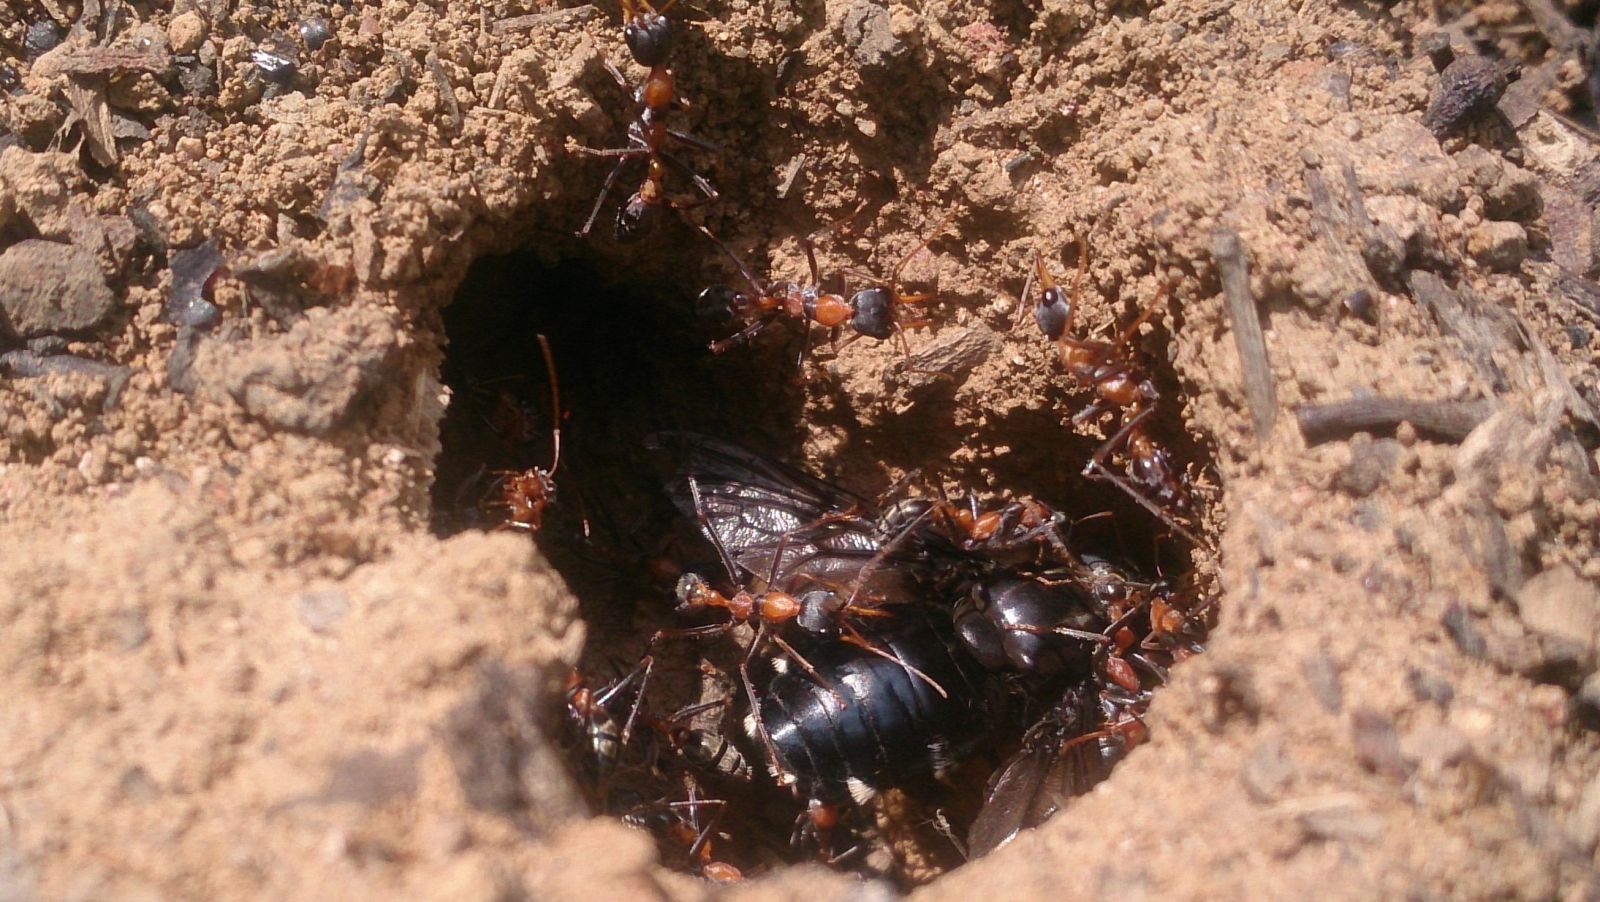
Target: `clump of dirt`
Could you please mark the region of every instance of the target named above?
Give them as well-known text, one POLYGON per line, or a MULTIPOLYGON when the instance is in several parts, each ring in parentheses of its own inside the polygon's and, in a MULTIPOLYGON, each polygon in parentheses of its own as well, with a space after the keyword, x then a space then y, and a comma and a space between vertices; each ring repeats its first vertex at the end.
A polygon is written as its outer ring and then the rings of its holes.
MULTIPOLYGON (((1200 469, 1223 601, 1206 654, 1178 668, 1148 716, 1152 737, 1106 782, 1043 827, 919 890, 929 896, 987 893, 1070 893, 1431 895, 1545 897, 1591 892, 1600 822, 1600 682, 1595 245, 1590 197, 1597 163, 1583 27, 1542 3, 1257 6, 1207 3, 740 3, 674 10, 683 125, 722 151, 685 155, 722 193, 633 245, 574 238, 609 167, 567 146, 618 146, 632 111, 602 62, 627 63, 614 8, 383 2, 232 5, 82 0, 0 13, 0 531, 0 687, 17 702, 0 710, 0 886, 8 896, 365 893, 711 896, 713 887, 665 867, 644 833, 589 816, 549 739, 550 712, 586 638, 578 603, 526 536, 429 530, 453 513, 436 488, 470 479, 439 464, 445 412, 506 379, 543 380, 537 347, 472 355, 524 290, 532 324, 552 337, 573 441, 563 458, 576 484, 632 472, 633 435, 688 419, 870 491, 917 467, 986 498, 1030 493, 1082 514, 1127 502, 1076 477, 1101 439, 1052 349, 1018 313, 1035 253, 1065 278, 1084 234, 1091 254, 1077 321, 1085 335, 1127 320, 1166 284, 1173 293, 1136 345, 1162 379, 1160 437, 1200 469), (910 339, 912 360, 962 360, 946 379, 908 368, 895 342, 816 346, 804 385, 792 383, 793 330, 712 357, 688 299, 737 273, 687 222, 704 224, 766 276, 805 274, 800 236, 848 218, 820 242, 822 270, 884 273, 925 238, 903 279, 938 292, 910 339), (1496 105, 1441 136, 1426 128, 1441 30, 1454 56, 1484 52, 1522 64, 1496 105), (1312 443, 1297 426, 1298 407, 1372 397, 1425 403, 1312 443), (1258 312, 1267 362, 1242 363, 1237 312, 1258 312), (494 285, 473 263, 514 250, 533 258, 494 285), (648 346, 661 384, 628 383, 648 346)), ((766 897, 854 893, 852 879, 797 867, 725 892, 766 897)), ((503 465, 545 461, 545 432, 503 465)), ((570 531, 585 514, 564 499, 552 514, 570 531)))

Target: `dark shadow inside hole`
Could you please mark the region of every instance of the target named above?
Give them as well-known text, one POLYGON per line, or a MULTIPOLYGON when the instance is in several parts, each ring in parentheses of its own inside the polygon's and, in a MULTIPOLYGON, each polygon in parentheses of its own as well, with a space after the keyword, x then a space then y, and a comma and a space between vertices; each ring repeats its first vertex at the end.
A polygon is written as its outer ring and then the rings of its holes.
MULTIPOLYGON (((577 595, 591 634, 582 670, 599 685, 633 666, 651 629, 674 625, 671 571, 651 567, 662 560, 724 582, 717 560, 661 492, 661 461, 645 447, 648 434, 687 429, 734 442, 773 458, 793 462, 805 432, 801 388, 782 334, 723 356, 707 353, 706 340, 726 333, 693 318, 691 298, 701 274, 686 270, 679 284, 646 286, 621 282, 607 264, 581 258, 545 267, 532 252, 479 260, 443 317, 449 344, 441 374, 453 397, 440 431, 443 447, 434 488, 434 528, 441 534, 501 524, 499 472, 550 466, 555 416, 538 334, 550 341, 560 388, 562 448, 557 497, 534 538, 577 595)), ((878 467, 952 467, 929 475, 979 488, 981 470, 992 471, 997 501, 1031 493, 1075 518, 1110 509, 1112 517, 1088 519, 1074 530, 1074 540, 1147 574, 1170 572, 1182 549, 1154 552, 1157 526, 1114 487, 1077 476, 1098 443, 1060 425, 1073 399, 1061 397, 1046 410, 998 419, 981 432, 977 460, 957 467, 950 460, 964 439, 949 423, 949 400, 916 405, 910 414, 866 431, 844 427, 845 442, 835 449, 839 477, 870 495, 884 487, 861 478, 878 467)), ((1035 699, 987 750, 976 754, 945 784, 931 780, 890 793, 896 836, 878 824, 878 853, 898 843, 929 869, 922 877, 874 864, 866 869, 911 883, 962 863, 959 853, 937 833, 940 820, 962 833, 981 802, 982 788, 1046 700, 1035 699)), ((718 853, 749 869, 794 859, 787 839, 801 806, 768 780, 724 790, 738 807, 723 826, 740 839, 720 845, 718 853)), ((734 696, 736 644, 720 640, 662 649, 650 703, 681 705, 705 698, 702 656, 723 679, 722 695, 734 696)), ((682 847, 662 842, 663 863, 686 867, 682 847)), ((672 792, 659 784, 644 786, 638 798, 672 792)), ((723 729, 737 736, 737 716, 721 717, 723 729)), ((849 816, 871 818, 865 808, 849 816)))
MULTIPOLYGON (((573 587, 592 630, 591 647, 605 644, 608 631, 631 632, 634 609, 649 592, 648 562, 675 550, 667 546, 680 518, 661 492, 659 464, 644 446, 647 435, 664 430, 695 430, 766 450, 798 438, 801 399, 790 374, 773 361, 749 354, 712 355, 705 350, 710 328, 693 317, 689 285, 647 286, 617 282, 606 263, 579 259, 545 267, 532 252, 481 259, 473 266, 443 318, 449 345, 441 374, 452 398, 441 428, 442 448, 433 493, 435 533, 450 534, 465 528, 495 528, 504 521, 503 482, 505 472, 552 465, 552 420, 550 383, 536 336, 548 338, 559 383, 562 420, 557 496, 534 539, 573 587)), ((670 598, 658 594, 651 601, 670 609, 670 598)))

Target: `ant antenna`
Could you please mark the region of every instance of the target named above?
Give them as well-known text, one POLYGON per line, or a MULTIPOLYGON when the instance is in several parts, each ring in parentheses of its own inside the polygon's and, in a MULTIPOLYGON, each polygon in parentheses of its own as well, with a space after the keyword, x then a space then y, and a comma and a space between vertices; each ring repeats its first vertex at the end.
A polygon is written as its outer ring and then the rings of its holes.
POLYGON ((889 286, 897 301, 900 301, 899 286, 899 276, 905 265, 914 257, 929 246, 934 239, 938 237, 943 230, 955 216, 958 210, 953 210, 940 219, 936 226, 909 252, 899 261, 892 271, 889 286))
POLYGON ((545 335, 538 333, 537 337, 546 365, 551 387, 552 403, 552 416, 553 456, 552 463, 547 475, 553 477, 559 465, 561 448, 561 430, 560 425, 562 417, 557 374, 550 345, 545 335))

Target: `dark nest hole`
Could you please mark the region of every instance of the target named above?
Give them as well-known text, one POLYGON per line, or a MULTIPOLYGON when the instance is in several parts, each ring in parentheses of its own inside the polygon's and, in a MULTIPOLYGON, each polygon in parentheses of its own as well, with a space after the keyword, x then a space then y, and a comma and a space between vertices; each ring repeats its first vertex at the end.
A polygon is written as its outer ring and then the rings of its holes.
MULTIPOLYGON (((662 490, 671 465, 647 447, 647 436, 676 429, 702 433, 817 472, 799 457, 806 435, 804 394, 843 391, 823 375, 802 386, 793 363, 800 330, 777 327, 753 345, 715 356, 706 341, 727 335, 730 326, 697 319, 692 297, 721 274, 687 266, 676 284, 642 286, 624 269, 583 251, 551 267, 530 251, 478 261, 443 315, 448 344, 442 375, 453 396, 441 429, 442 451, 434 487, 434 531, 503 528, 503 473, 551 465, 554 413, 538 335, 548 338, 559 380, 562 442, 557 495, 533 539, 574 590, 590 632, 579 674, 595 689, 614 682, 636 666, 654 630, 689 625, 674 613, 673 585, 681 571, 694 570, 724 588, 730 587, 716 554, 662 490)), ((735 666, 748 633, 736 632, 707 641, 671 640, 657 645, 645 711, 661 718, 700 701, 729 700, 680 723, 733 738, 758 772, 754 781, 737 781, 708 772, 664 776, 641 765, 600 780, 583 737, 568 736, 574 777, 589 791, 597 809, 652 830, 667 865, 698 871, 711 856, 748 874, 816 856, 790 843, 797 819, 806 807, 760 774, 762 755, 738 729, 745 712, 735 666), (717 813, 709 851, 691 860, 695 833, 717 813)), ((934 475, 961 490, 980 490, 978 470, 988 469, 997 488, 985 502, 1032 494, 1073 516, 1073 546, 1124 562, 1132 571, 1179 580, 1190 549, 1167 536, 1152 517, 1114 487, 1074 476, 1098 443, 1064 428, 1055 396, 1050 409, 997 418, 978 439, 979 462, 934 475)), ((845 827, 863 846, 840 866, 912 886, 963 863, 961 841, 983 802, 984 788, 1049 702, 1037 693, 1015 704, 1008 723, 952 773, 888 790, 867 807, 844 806, 845 827)), ((948 423, 954 390, 937 387, 907 414, 865 430, 845 417, 819 424, 846 439, 836 450, 840 481, 869 496, 888 487, 887 470, 946 465, 963 438, 948 423)), ((1157 434, 1195 451, 1178 439, 1175 402, 1157 434)), ((632 692, 621 692, 616 703, 618 721, 632 711, 632 692)))

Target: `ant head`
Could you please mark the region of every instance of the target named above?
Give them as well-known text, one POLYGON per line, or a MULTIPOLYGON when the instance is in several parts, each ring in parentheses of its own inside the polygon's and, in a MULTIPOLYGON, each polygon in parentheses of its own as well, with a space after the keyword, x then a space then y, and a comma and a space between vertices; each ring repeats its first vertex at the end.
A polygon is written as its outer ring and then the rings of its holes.
POLYGON ((751 305, 750 296, 727 285, 717 285, 706 288, 699 294, 695 306, 695 312, 698 317, 708 320, 723 320, 733 317, 742 317, 751 305))
POLYGON ((648 12, 631 17, 623 27, 624 39, 635 62, 647 68, 665 65, 670 55, 673 38, 670 22, 665 16, 655 12, 648 12))
POLYGON ((692 572, 686 572, 680 578, 676 587, 675 595, 678 602, 678 612, 694 610, 704 606, 705 600, 713 591, 702 577, 692 572))
POLYGON ((852 314, 849 324, 854 331, 865 336, 881 340, 890 338, 894 332, 894 296, 887 287, 876 286, 856 292, 852 297, 850 303, 852 314))
POLYGON ((1034 309, 1034 318, 1041 332, 1051 341, 1059 340, 1065 332, 1071 308, 1064 292, 1059 287, 1051 286, 1042 290, 1034 309))
POLYGON ((844 600, 834 593, 824 589, 816 589, 803 593, 799 598, 800 610, 797 621, 803 630, 812 635, 828 637, 837 636, 839 632, 836 615, 843 606, 844 600))

